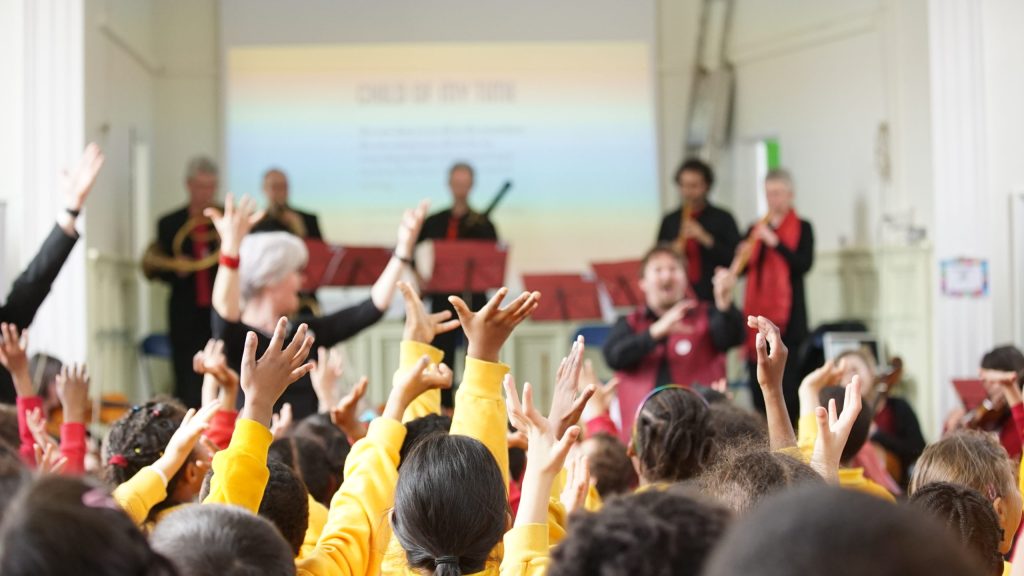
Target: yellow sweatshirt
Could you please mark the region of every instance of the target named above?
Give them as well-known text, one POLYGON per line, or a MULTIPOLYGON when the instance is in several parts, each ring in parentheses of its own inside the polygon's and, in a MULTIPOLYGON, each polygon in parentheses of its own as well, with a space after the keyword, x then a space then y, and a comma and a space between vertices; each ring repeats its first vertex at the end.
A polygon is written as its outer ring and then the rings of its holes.
MULTIPOLYGON (((424 355, 429 356, 433 364, 438 364, 443 360, 444 352, 428 344, 412 341, 402 341, 400 345, 400 371, 408 370, 424 355)), ((441 413, 441 390, 431 390, 421 395, 408 406, 403 416, 403 423, 428 415, 441 413)))
MULTIPOLYGON (((839 473, 839 485, 844 488, 860 491, 883 499, 895 503, 896 499, 891 493, 882 486, 863 475, 863 468, 840 468, 839 473)), ((818 432, 816 415, 813 413, 801 415, 798 422, 798 448, 804 462, 809 462, 812 455, 818 432)))
POLYGON ((210 483, 210 491, 203 503, 229 504, 243 507, 257 515, 269 476, 267 460, 269 448, 273 440, 270 430, 260 423, 253 420, 239 418, 230 442, 228 448, 217 453, 212 461, 213 476, 210 483))
POLYGON ((166 486, 160 474, 150 467, 146 466, 139 470, 132 478, 116 487, 112 494, 113 498, 137 526, 142 526, 148 517, 152 508, 167 498, 166 486))
POLYGON ((326 523, 328 515, 328 509, 309 495, 308 500, 309 517, 307 530, 300 551, 298 558, 300 560, 306 557, 313 551, 326 523))
POLYGON ((527 524, 514 528, 505 534, 503 541, 505 553, 500 565, 500 576, 544 576, 550 563, 549 554, 549 527, 543 524, 527 524))

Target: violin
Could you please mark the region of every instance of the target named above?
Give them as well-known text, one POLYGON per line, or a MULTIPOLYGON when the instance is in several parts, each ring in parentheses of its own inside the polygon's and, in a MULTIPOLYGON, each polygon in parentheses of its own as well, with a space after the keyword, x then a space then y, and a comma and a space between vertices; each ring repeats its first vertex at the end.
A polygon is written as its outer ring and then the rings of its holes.
MULTIPOLYGON (((903 360, 899 357, 893 357, 890 361, 889 370, 877 376, 874 383, 875 399, 873 403, 873 411, 876 415, 883 407, 893 389, 901 382, 904 368, 903 360)), ((872 441, 872 445, 882 461, 887 471, 897 483, 902 485, 904 481, 904 465, 898 456, 888 450, 880 444, 872 441)))
MULTIPOLYGON (((111 424, 119 419, 132 408, 133 404, 123 394, 105 394, 97 401, 91 402, 86 412, 86 424, 92 423, 111 424), (94 416, 98 407, 98 418, 94 418, 94 416)), ((63 407, 58 405, 50 413, 47 420, 47 432, 54 437, 60 437, 60 428, 64 421, 63 407)))
POLYGON ((980 405, 969 411, 961 418, 960 425, 964 428, 990 432, 998 430, 1010 413, 1010 408, 1003 396, 999 396, 996 400, 986 398, 980 405))

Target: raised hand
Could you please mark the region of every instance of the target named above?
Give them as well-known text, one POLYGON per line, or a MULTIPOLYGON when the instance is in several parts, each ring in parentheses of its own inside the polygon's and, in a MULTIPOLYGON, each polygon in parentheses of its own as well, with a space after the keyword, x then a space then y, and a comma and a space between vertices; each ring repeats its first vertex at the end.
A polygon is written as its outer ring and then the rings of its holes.
POLYGON ((455 295, 448 298, 453 305, 468 340, 467 356, 489 362, 498 362, 500 349, 518 324, 530 316, 537 307, 541 296, 539 292, 525 292, 515 299, 506 308, 500 308, 500 304, 509 291, 503 286, 478 312, 472 312, 464 301, 455 295))
POLYGON ((223 254, 236 257, 242 240, 249 232, 255 224, 263 218, 265 211, 257 211, 255 201, 247 195, 242 197, 236 205, 232 194, 228 193, 225 200, 224 213, 215 208, 206 208, 203 214, 212 220, 220 239, 220 249, 223 254))
POLYGON ((91 142, 85 149, 76 168, 73 173, 63 172, 61 180, 67 199, 67 208, 77 211, 81 210, 93 186, 105 159, 101 150, 97 144, 91 142))
POLYGON ((343 359, 341 354, 337 353, 326 347, 320 346, 317 350, 317 359, 310 374, 314 391, 318 399, 318 410, 321 414, 331 410, 337 402, 337 384, 344 371, 343 359))
POLYGON ((714 243, 714 238, 696 219, 690 218, 685 221, 682 231, 683 235, 686 239, 693 239, 705 247, 710 248, 714 243))
POLYGON ((534 408, 532 385, 525 383, 521 402, 512 378, 506 378, 504 384, 506 395, 506 404, 509 420, 516 429, 526 433, 528 438, 527 465, 522 487, 519 512, 515 521, 515 526, 533 523, 542 523, 546 517, 548 499, 554 478, 562 468, 571 447, 580 433, 579 426, 572 426, 560 437, 556 435, 560 423, 552 420, 551 416, 545 418, 534 408))
POLYGON ((69 365, 65 364, 56 378, 56 389, 63 408, 64 421, 68 423, 85 423, 89 404, 89 390, 90 380, 88 372, 84 364, 69 365))
POLYGON ((618 378, 613 377, 605 384, 598 378, 590 360, 585 360, 580 379, 580 387, 593 387, 594 391, 585 408, 582 417, 585 422, 594 418, 608 413, 612 402, 614 400, 619 382, 618 378))
POLYGON ((240 417, 257 421, 269 428, 272 423, 273 407, 288 386, 311 371, 314 364, 305 362, 313 343, 313 337, 307 334, 308 328, 306 324, 300 324, 290 344, 282 348, 287 329, 287 318, 281 317, 278 322, 271 340, 266 351, 260 359, 256 360, 257 335, 252 332, 247 333, 242 359, 240 384, 245 396, 245 403, 240 417))
POLYGON ((32 436, 34 444, 45 448, 46 446, 53 445, 56 449, 57 443, 47 430, 47 421, 40 408, 36 407, 26 413, 26 423, 32 436))
POLYGON ((460 323, 459 319, 452 319, 452 313, 446 310, 438 313, 428 314, 419 296, 410 284, 404 281, 397 284, 403 295, 406 315, 403 336, 403 340, 419 342, 428 344, 432 342, 437 335, 449 332, 459 327, 460 323))
POLYGON ((845 361, 841 359, 838 363, 828 360, 825 364, 804 377, 799 388, 800 415, 807 415, 815 412, 820 403, 819 398, 821 390, 828 386, 834 386, 839 384, 846 370, 845 361))
POLYGON ((28 360, 26 351, 28 346, 28 328, 19 333, 17 325, 6 323, 0 323, 0 363, 11 373, 17 396, 22 397, 34 396, 35 392, 28 369, 28 360))
POLYGON ((733 304, 733 298, 735 285, 737 280, 736 275, 726 268, 717 267, 712 279, 714 297, 716 308, 723 312, 729 310, 733 304))
POLYGON ((824 478, 831 483, 838 483, 838 470, 841 463, 841 457, 855 421, 862 408, 861 385, 859 376, 854 376, 852 381, 845 389, 843 412, 837 415, 836 400, 830 399, 828 408, 818 406, 815 410, 818 430, 818 434, 809 464, 824 478))
POLYGON ((988 381, 995 382, 1003 394, 1009 407, 1021 404, 1024 399, 1018 383, 1020 378, 1016 372, 985 369, 981 370, 981 379, 988 381))
POLYGON ((355 385, 330 411, 331 421, 352 441, 357 440, 365 436, 365 428, 359 420, 357 414, 359 403, 367 391, 368 383, 368 378, 363 376, 355 385))
POLYGON ((393 378, 393 387, 382 416, 401 422, 403 414, 410 403, 423 393, 432 389, 446 389, 451 387, 453 375, 450 369, 444 364, 431 365, 429 356, 424 355, 411 369, 405 372, 396 371, 393 378))
POLYGON ((170 439, 163 453, 152 466, 162 472, 165 478, 170 479, 178 472, 192 452, 201 435, 208 427, 211 419, 220 406, 219 401, 215 401, 197 410, 189 409, 186 413, 181 423, 170 439))
POLYGON ((293 410, 290 403, 284 403, 281 408, 280 412, 272 415, 272 422, 270 428, 271 434, 275 440, 286 437, 290 433, 293 422, 293 410))
POLYGON ((549 417, 558 424, 556 435, 561 438, 567 429, 578 422, 587 403, 594 394, 597 388, 592 385, 588 385, 577 395, 580 388, 580 378, 583 367, 584 339, 581 335, 573 344, 569 356, 562 359, 556 375, 556 382, 549 417))
POLYGON ((228 366, 226 356, 223 351, 225 341, 217 339, 210 339, 202 351, 197 352, 193 358, 193 368, 196 373, 204 375, 203 390, 203 406, 219 398, 223 408, 227 410, 234 410, 235 408, 240 379, 238 373, 228 366))
POLYGON ((59 449, 55 443, 50 443, 43 446, 35 443, 33 446, 35 457, 37 473, 41 475, 48 474, 61 474, 67 463, 67 458, 61 455, 59 449))
POLYGON ((788 358, 788 349, 782 340, 779 328, 774 323, 762 316, 748 316, 748 327, 756 329, 755 346, 757 357, 757 379, 764 397, 769 433, 770 446, 774 451, 796 445, 796 436, 789 417, 783 390, 783 380, 786 362, 788 358))
POLYGON ((696 308, 699 304, 695 301, 686 299, 679 302, 673 306, 663 314, 650 326, 649 331, 650 335, 656 340, 661 340, 667 337, 688 312, 696 308))
POLYGON ((773 248, 779 244, 779 238, 776 232, 767 224, 762 221, 755 226, 753 233, 754 237, 762 241, 767 246, 773 248))
POLYGON ((398 230, 395 253, 398 258, 403 260, 407 260, 411 259, 413 251, 425 218, 430 205, 429 200, 422 200, 416 209, 404 211, 398 230))
POLYGON ((560 500, 567 514, 584 509, 585 504, 590 485, 591 477, 585 453, 577 447, 574 454, 570 454, 568 458, 566 482, 560 495, 560 500))

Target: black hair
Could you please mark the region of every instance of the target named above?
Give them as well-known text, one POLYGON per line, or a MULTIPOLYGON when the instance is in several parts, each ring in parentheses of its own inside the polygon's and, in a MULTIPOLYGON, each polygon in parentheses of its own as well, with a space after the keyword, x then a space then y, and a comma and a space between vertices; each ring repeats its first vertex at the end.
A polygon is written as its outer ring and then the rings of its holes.
POLYGON ((584 443, 590 443, 594 446, 592 450, 585 450, 587 454, 587 465, 593 482, 598 493, 604 500, 612 496, 631 492, 636 486, 638 481, 635 469, 631 460, 628 455, 626 447, 617 437, 604 433, 598 433, 587 438, 584 443))
POLYGON ((391 523, 394 534, 405 551, 407 563, 414 571, 432 573, 437 576, 475 573, 483 570, 492 550, 502 540, 510 514, 505 483, 496 460, 480 441, 466 436, 433 433, 420 440, 403 467, 397 483, 391 523))
POLYGON ((761 416, 745 409, 728 402, 716 402, 709 405, 710 417, 710 426, 714 433, 716 445, 729 446, 749 442, 768 443, 767 425, 761 416))
POLYGON ((995 576, 1003 572, 1003 558, 1000 552, 1003 535, 999 518, 991 502, 976 490, 965 486, 943 482, 937 482, 920 487, 909 500, 910 505, 930 513, 960 542, 969 550, 977 555, 979 560, 988 570, 988 574, 995 576))
MULTIPOLYGON (((868 440, 871 426, 875 414, 870 404, 862 401, 862 408, 855 420, 841 456, 841 462, 846 463, 857 454, 868 440)), ((846 390, 842 387, 834 386, 829 386, 822 389, 819 394, 820 405, 828 408, 829 400, 835 400, 837 414, 843 410, 846 390)))
POLYGON ((714 172, 710 165, 699 159, 694 158, 690 158, 683 161, 677 169, 674 175, 674 182, 678 184, 683 173, 689 171, 699 173, 702 177, 707 186, 709 194, 715 181, 714 172))
POLYGON ((307 436, 297 436, 293 435, 276 440, 270 446, 268 458, 282 462, 293 469, 297 475, 301 479, 310 495, 318 502, 328 505, 339 485, 341 471, 333 468, 322 443, 307 436))
POLYGON ((977 576, 979 568, 945 531, 921 511, 893 505, 874 496, 851 490, 828 486, 802 486, 771 496, 746 516, 739 519, 720 543, 706 567, 705 576, 731 576, 739 574, 762 576, 800 576, 812 574, 828 574, 832 576, 930 576, 937 574, 948 576, 977 576))
POLYGON ((63 476, 44 476, 22 489, 9 508, 0 532, 0 572, 7 576, 58 574, 132 576, 143 575, 152 576, 177 574, 170 561, 151 549, 144 535, 116 504, 105 489, 88 480, 63 476))
MULTIPOLYGON (((104 478, 111 487, 115 487, 129 480, 144 467, 151 465, 161 457, 169 441, 181 424, 186 411, 179 402, 160 400, 153 400, 140 405, 136 405, 112 426, 104 444, 103 456, 104 478)), ((186 465, 182 467, 170 480, 167 487, 167 495, 172 495, 186 465)), ((157 505, 151 512, 151 516, 166 506, 157 505)))
POLYGON ((402 466, 412 451, 421 440, 428 435, 435 433, 440 433, 447 434, 450 430, 452 422, 451 417, 438 414, 430 414, 411 420, 406 423, 406 435, 400 450, 399 469, 402 466))
POLYGON ((1017 384, 1019 389, 1024 383, 1024 353, 1019 349, 1011 345, 1005 345, 994 348, 984 355, 981 362, 981 369, 997 370, 1018 373, 1017 384))
POLYGON ((301 480, 292 468, 279 461, 271 459, 267 463, 269 476, 259 508, 259 515, 271 521, 277 528, 291 548, 293 556, 297 557, 304 540, 308 526, 309 512, 308 494, 301 480))
POLYGON ((638 414, 632 439, 634 453, 639 461, 639 472, 645 482, 676 482, 693 478, 701 473, 712 457, 714 434, 710 424, 710 411, 706 403, 695 391, 681 388, 668 388, 649 397, 638 414))
POLYGON ((825 480, 808 465, 789 455, 776 451, 769 451, 767 446, 757 443, 735 446, 721 452, 713 465, 699 478, 702 491, 720 501, 740 515, 746 513, 767 497, 797 485, 810 484, 823 485, 825 480))
POLYGON ((651 490, 612 499, 598 512, 577 512, 570 517, 567 536, 553 551, 548 576, 630 576, 636 574, 653 575, 698 576, 712 550, 725 532, 731 520, 731 513, 723 507, 681 489, 677 486, 667 490, 651 490))
MULTIPOLYGON (((310 438, 320 443, 326 454, 328 465, 332 475, 330 484, 337 487, 343 483, 344 465, 351 448, 346 436, 331 420, 329 414, 314 414, 305 418, 298 423, 292 432, 291 436, 310 438)), ((322 500, 319 495, 313 496, 322 504, 328 507, 333 491, 322 500)))
POLYGON ((266 519, 256 516, 240 507, 214 504, 188 504, 177 508, 165 516, 156 526, 151 536, 152 548, 171 558, 182 574, 193 576, 290 576, 295 574, 294 557, 288 545, 274 526, 266 519))
POLYGON ((45 400, 48 396, 50 390, 56 385, 56 379, 60 372, 63 366, 62 362, 57 358, 44 353, 37 353, 32 356, 30 360, 29 371, 38 387, 37 394, 45 400))

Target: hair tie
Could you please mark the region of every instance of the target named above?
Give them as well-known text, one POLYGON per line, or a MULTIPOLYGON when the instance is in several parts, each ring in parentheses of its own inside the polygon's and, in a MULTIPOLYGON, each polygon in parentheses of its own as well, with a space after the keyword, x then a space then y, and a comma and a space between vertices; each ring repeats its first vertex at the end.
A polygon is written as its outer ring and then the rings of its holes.
POLYGON ((450 565, 459 566, 459 558, 455 556, 442 556, 435 559, 435 564, 439 566, 442 565, 450 565))
POLYGON ((125 468, 128 466, 128 462, 126 458, 121 454, 112 454, 108 459, 108 465, 114 466, 120 468, 125 468))

